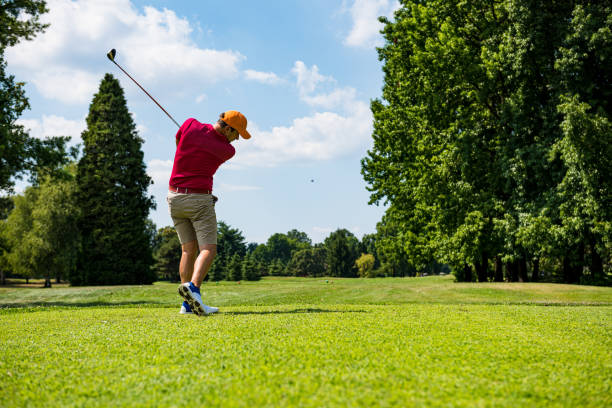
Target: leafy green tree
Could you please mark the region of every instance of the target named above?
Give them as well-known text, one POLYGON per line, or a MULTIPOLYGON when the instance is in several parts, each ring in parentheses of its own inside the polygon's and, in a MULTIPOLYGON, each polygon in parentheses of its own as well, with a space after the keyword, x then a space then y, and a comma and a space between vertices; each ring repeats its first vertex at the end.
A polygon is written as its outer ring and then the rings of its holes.
POLYGON ((379 274, 383 276, 397 277, 410 276, 415 276, 416 272, 415 268, 409 263, 409 255, 410 251, 406 248, 406 235, 414 238, 412 231, 403 231, 400 227, 400 222, 396 219, 392 217, 392 212, 388 211, 377 225, 377 229, 375 245, 375 252, 380 260, 379 274))
POLYGON ((559 250, 564 256, 564 277, 566 281, 577 282, 582 280, 583 266, 588 265, 589 276, 583 278, 588 283, 606 283, 604 265, 609 263, 612 250, 612 123, 612 74, 609 68, 612 63, 612 5, 606 2, 582 2, 576 2, 569 19, 568 32, 559 50, 560 57, 555 61, 555 69, 560 75, 558 112, 562 115, 562 136, 552 150, 563 162, 567 169, 557 191, 557 200, 561 222, 556 232, 559 240, 567 247, 559 250))
POLYGON ((4 221, 0 221, 0 285, 5 285, 7 276, 10 274, 11 270, 8 256, 10 252, 10 248, 8 235, 7 228, 7 223, 4 221))
POLYGON ((280 259, 276 259, 274 260, 268 264, 268 274, 271 276, 281 276, 286 274, 286 267, 285 267, 280 259))
POLYGON ((358 251, 359 247, 359 241, 352 233, 345 229, 338 229, 325 239, 324 243, 327 250, 327 262, 329 275, 339 277, 357 277, 357 272, 355 266, 355 262, 359 255, 358 251))
POLYGON ((3 194, 0 198, 0 219, 5 219, 12 206, 12 201, 4 194, 13 192, 15 178, 21 178, 24 172, 29 171, 31 175, 30 181, 38 184, 39 178, 67 164, 69 160, 66 150, 66 142, 68 138, 57 137, 41 140, 29 137, 23 126, 16 124, 17 120, 30 105, 25 93, 24 82, 15 82, 14 76, 7 74, 4 54, 7 48, 13 46, 22 40, 30 40, 49 26, 41 23, 39 17, 47 11, 45 1, 29 0, 5 0, 0 6, 0 107, 0 175, 0 190, 3 194))
POLYGON ((36 275, 46 279, 45 287, 51 287, 51 278, 55 277, 58 283, 62 277, 67 277, 75 268, 80 243, 77 225, 78 210, 76 207, 74 198, 76 187, 74 181, 64 181, 47 178, 41 183, 38 199, 32 212, 33 228, 30 234, 36 246, 30 248, 36 275))
POLYGON ((372 254, 375 260, 374 269, 378 269, 380 266, 380 261, 378 258, 377 250, 376 248, 377 234, 364 234, 360 243, 359 250, 361 253, 372 254))
POLYGON ((62 277, 67 277, 74 269, 79 246, 79 233, 77 227, 77 221, 78 211, 74 203, 75 181, 46 178, 39 187, 28 187, 23 196, 15 196, 15 207, 7 219, 6 237, 10 243, 10 250, 7 257, 15 272, 26 277, 40 277, 45 278, 45 287, 51 287, 51 278, 56 278, 58 283, 62 277))
POLYGON ((147 228, 147 219, 150 209, 155 207, 153 198, 146 194, 151 181, 146 171, 141 148, 143 141, 138 135, 132 117, 128 111, 123 91, 118 81, 110 74, 106 74, 91 104, 87 120, 87 128, 83 133, 84 153, 78 165, 77 182, 77 201, 81 214, 79 225, 82 236, 82 250, 79 257, 76 272, 71 278, 72 285, 133 284, 148 284, 154 282, 155 274, 151 267, 153 260, 147 228))
POLYGON ((259 244, 258 246, 253 249, 252 253, 255 259, 261 262, 269 263, 271 260, 268 249, 266 245, 267 244, 259 244))
POLYGON ((610 5, 584 1, 553 3, 539 0, 458 2, 450 0, 415 1, 405 1, 392 22, 383 17, 385 44, 379 51, 385 77, 382 100, 372 101, 374 146, 362 163, 362 172, 372 194, 371 203, 388 202, 384 226, 395 231, 376 242, 384 269, 386 254, 394 254, 416 272, 437 261, 449 263, 458 279, 486 281, 493 277, 488 264, 495 258, 496 281, 503 261, 512 280, 528 280, 528 264, 536 271, 542 257, 562 258, 564 280, 577 283, 586 264, 599 275, 610 258, 609 237, 609 151, 610 49, 610 5), (549 232, 539 241, 532 239, 533 233, 550 224, 549 232))
POLYGON ((155 262, 154 269, 158 279, 169 280, 175 282, 181 281, 179 270, 181 255, 181 245, 174 227, 167 226, 159 229, 155 237, 156 244, 153 251, 153 255, 155 262))
POLYGON ((36 246, 32 232, 34 223, 32 214, 39 196, 39 188, 35 187, 27 187, 23 194, 13 197, 14 208, 10 213, 6 221, 6 236, 10 249, 7 258, 11 268, 15 274, 23 277, 27 279, 34 277, 37 268, 33 265, 33 261, 30 250, 36 246))
POLYGON ((227 276, 228 280, 233 281, 240 281, 242 278, 242 257, 237 253, 229 257, 229 261, 227 264, 227 276))
POLYGON ((298 250, 294 252, 290 261, 287 266, 288 273, 295 276, 300 276, 317 277, 324 276, 326 271, 326 248, 321 247, 298 250))
POLYGON ((312 246, 312 242, 306 233, 293 229, 287 233, 287 237, 294 242, 294 247, 303 249, 308 248, 312 246))
POLYGON ((280 233, 276 233, 269 237, 266 246, 268 251, 269 261, 275 260, 279 260, 285 265, 288 263, 291 257, 291 254, 293 247, 291 239, 285 234, 280 233))
POLYGON ((374 268, 375 260, 373 254, 363 254, 355 261, 357 270, 360 277, 372 278, 376 276, 374 272, 374 268))

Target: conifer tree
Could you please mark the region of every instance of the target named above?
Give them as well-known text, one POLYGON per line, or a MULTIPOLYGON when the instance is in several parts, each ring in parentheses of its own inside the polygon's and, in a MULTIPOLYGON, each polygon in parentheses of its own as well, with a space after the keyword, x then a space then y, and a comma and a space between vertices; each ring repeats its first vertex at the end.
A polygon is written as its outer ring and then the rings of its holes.
POLYGON ((226 274, 225 270, 226 268, 227 260, 221 257, 217 256, 214 261, 211 267, 208 275, 210 281, 220 281, 226 279, 226 274))
POLYGON ((227 272, 228 280, 234 281, 238 281, 242 279, 242 272, 241 261, 242 259, 239 254, 234 254, 230 259, 227 265, 227 272))
POLYGON ((153 253, 155 264, 154 269, 158 279, 165 279, 176 282, 180 281, 179 269, 181 256, 181 246, 176 232, 173 227, 168 226, 160 229, 157 234, 158 243, 153 253))
POLYGON ((151 268, 153 261, 146 225, 149 210, 155 207, 152 197, 146 194, 151 181, 146 171, 141 148, 143 141, 137 134, 136 127, 128 110, 123 91, 118 81, 110 74, 106 74, 90 106, 86 129, 83 133, 84 154, 78 165, 77 182, 77 203, 81 213, 79 227, 82 237, 82 249, 78 259, 77 270, 70 280, 73 285, 131 284, 147 284, 153 282, 155 275, 151 268))
POLYGON ((242 279, 248 281, 255 281, 260 279, 259 271, 258 269, 258 265, 250 254, 244 257, 241 267, 242 271, 242 279))

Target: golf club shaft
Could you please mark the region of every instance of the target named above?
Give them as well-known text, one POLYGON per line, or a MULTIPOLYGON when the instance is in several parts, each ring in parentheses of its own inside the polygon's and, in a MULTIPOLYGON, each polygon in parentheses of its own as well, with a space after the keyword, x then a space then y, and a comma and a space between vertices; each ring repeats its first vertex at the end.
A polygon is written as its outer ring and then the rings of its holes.
POLYGON ((165 114, 180 128, 180 126, 174 119, 146 90, 133 78, 117 63, 113 60, 111 59, 112 62, 123 72, 135 83, 139 86, 141 90, 146 93, 146 95, 150 97, 165 114))

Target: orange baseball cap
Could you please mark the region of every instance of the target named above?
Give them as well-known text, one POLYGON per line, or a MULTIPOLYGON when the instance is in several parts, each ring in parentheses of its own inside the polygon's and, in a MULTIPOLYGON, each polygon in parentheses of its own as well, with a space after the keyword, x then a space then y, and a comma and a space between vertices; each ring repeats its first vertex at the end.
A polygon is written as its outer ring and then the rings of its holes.
POLYGON ((246 130, 247 124, 247 120, 245 116, 239 112, 232 110, 224 112, 223 121, 233 128, 237 130, 240 135, 245 139, 251 138, 250 133, 246 130))

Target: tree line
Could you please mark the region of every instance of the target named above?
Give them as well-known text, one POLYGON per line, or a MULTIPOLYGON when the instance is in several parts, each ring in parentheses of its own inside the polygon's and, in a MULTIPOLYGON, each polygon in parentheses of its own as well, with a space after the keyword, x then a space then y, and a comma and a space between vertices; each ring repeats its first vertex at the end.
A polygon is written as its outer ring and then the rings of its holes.
POLYGON ((612 271, 612 69, 612 6, 610 2, 521 0, 429 1, 405 0, 392 21, 382 17, 385 44, 378 51, 384 73, 383 96, 370 104, 374 117, 373 147, 362 161, 362 172, 371 192, 371 201, 390 204, 377 230, 389 244, 398 248, 398 259, 419 269, 434 260, 450 265, 458 279, 464 281, 538 281, 543 279, 571 283, 609 284, 612 271))
MULTIPOLYGON (((218 221, 218 234, 217 255, 206 279, 213 281, 228 280, 232 281, 249 280, 257 280, 263 276, 334 277, 370 277, 385 276, 390 269, 384 259, 382 264, 376 256, 375 235, 364 235, 361 241, 347 229, 336 229, 323 242, 314 244, 306 233, 294 229, 286 233, 275 233, 264 243, 247 243, 241 231, 228 225, 222 221, 218 221)), ((158 278, 173 281, 179 281, 180 245, 176 232, 172 227, 159 228, 154 246, 155 268, 158 278)), ((397 270, 395 276, 414 276, 417 270, 397 270)))

